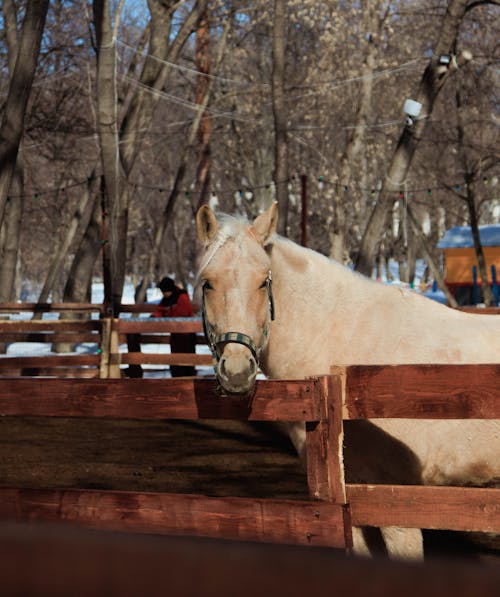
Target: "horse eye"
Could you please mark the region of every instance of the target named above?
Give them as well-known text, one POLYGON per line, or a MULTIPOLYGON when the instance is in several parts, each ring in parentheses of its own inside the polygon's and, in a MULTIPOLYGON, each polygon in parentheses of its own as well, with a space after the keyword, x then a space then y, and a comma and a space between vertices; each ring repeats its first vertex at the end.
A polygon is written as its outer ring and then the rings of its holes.
POLYGON ((203 284, 203 290, 212 290, 213 288, 209 281, 207 280, 205 280, 203 284))

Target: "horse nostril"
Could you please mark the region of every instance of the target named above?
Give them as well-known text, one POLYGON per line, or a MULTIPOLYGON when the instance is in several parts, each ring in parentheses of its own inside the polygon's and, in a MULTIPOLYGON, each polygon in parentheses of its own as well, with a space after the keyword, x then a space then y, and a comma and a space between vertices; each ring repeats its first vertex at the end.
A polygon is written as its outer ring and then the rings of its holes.
POLYGON ((254 358, 250 356, 249 361, 249 369, 250 375, 254 375, 256 372, 256 362, 254 358))
POLYGON ((226 368, 225 361, 226 361, 225 357, 222 357, 219 362, 218 365, 218 367, 219 373, 225 377, 226 377, 226 368))

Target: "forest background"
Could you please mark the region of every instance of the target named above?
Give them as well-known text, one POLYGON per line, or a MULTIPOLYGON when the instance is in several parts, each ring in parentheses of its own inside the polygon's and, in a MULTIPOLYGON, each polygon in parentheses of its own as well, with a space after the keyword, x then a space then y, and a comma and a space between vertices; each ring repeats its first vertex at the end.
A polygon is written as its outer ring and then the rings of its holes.
MULTIPOLYGON (((0 301, 19 300, 36 290, 36 300, 89 301, 92 280, 104 279, 105 300, 110 312, 118 312, 125 279, 137 286, 137 301, 143 301, 147 287, 168 272, 184 285, 193 283, 196 266, 195 212, 204 202, 224 211, 255 216, 275 200, 280 203, 280 233, 375 277, 391 257, 398 262, 401 281, 413 282, 417 256, 426 259, 430 276, 443 283, 437 241, 453 225, 471 225, 481 271, 486 277, 477 226, 500 221, 500 154, 499 149, 500 2, 465 0, 365 0, 357 2, 302 0, 235 2, 223 0, 1 0, 0 35, 0 301)), ((491 290, 483 284, 485 303, 492 304, 491 290)))

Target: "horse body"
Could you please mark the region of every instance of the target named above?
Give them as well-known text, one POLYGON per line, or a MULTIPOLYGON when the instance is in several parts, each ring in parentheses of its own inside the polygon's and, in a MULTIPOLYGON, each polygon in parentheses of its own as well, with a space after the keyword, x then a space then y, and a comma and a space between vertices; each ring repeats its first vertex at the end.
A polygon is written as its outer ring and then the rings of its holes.
MULTIPOLYGON (((229 392, 248 393, 255 380, 257 358, 264 373, 270 378, 297 379, 329 373, 333 365, 377 364, 466 363, 472 364, 498 362, 500 355, 500 317, 465 314, 436 303, 409 291, 376 283, 321 255, 275 235, 277 208, 273 206, 251 224, 229 218, 218 223, 209 207, 200 209, 197 220, 199 238, 206 246, 199 273, 205 288, 205 317, 214 328, 214 336, 223 340, 213 346, 214 353, 225 365, 216 372, 220 382, 229 392), (276 317, 272 322, 264 283, 270 272, 272 277, 276 317), (224 333, 229 331, 251 338, 257 348, 252 355, 245 341, 234 343, 224 340, 224 333)), ((376 419, 371 421, 348 421, 346 425, 345 467, 347 480, 351 482, 372 482, 452 484, 488 484, 500 480, 500 421, 481 421, 376 419)), ((294 425, 290 435, 301 457, 305 455, 305 430, 294 425)), ((395 554, 416 555, 419 546, 394 548, 395 554)), ((396 532, 394 543, 406 542, 408 534, 396 532)))
MULTIPOLYGON (((500 355, 500 318, 494 315, 475 315, 457 311, 406 290, 376 283, 312 251, 280 238, 275 238, 270 256, 278 317, 271 325, 271 332, 268 345, 261 360, 261 368, 271 378, 292 379, 324 374, 334 365, 485 363, 498 362, 500 355)), ((430 484, 487 484, 493 479, 500 479, 500 421, 482 421, 376 419, 371 421, 392 436, 405 443, 418 457, 421 464, 421 481, 430 484)), ((304 449, 305 436, 301 436, 295 445, 300 452, 304 449)))

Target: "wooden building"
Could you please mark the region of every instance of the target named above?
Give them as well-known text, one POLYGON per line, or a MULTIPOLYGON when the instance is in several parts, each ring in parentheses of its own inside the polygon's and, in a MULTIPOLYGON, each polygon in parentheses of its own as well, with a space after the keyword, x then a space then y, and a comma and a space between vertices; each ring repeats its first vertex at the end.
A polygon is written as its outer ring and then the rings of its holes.
MULTIPOLYGON (((470 305, 482 302, 481 282, 473 239, 470 227, 463 226, 450 228, 436 246, 444 251, 445 273, 445 282, 460 305, 470 305)), ((494 292, 498 306, 498 276, 500 272, 500 225, 485 225, 479 227, 480 238, 487 266, 488 281, 494 292)))

